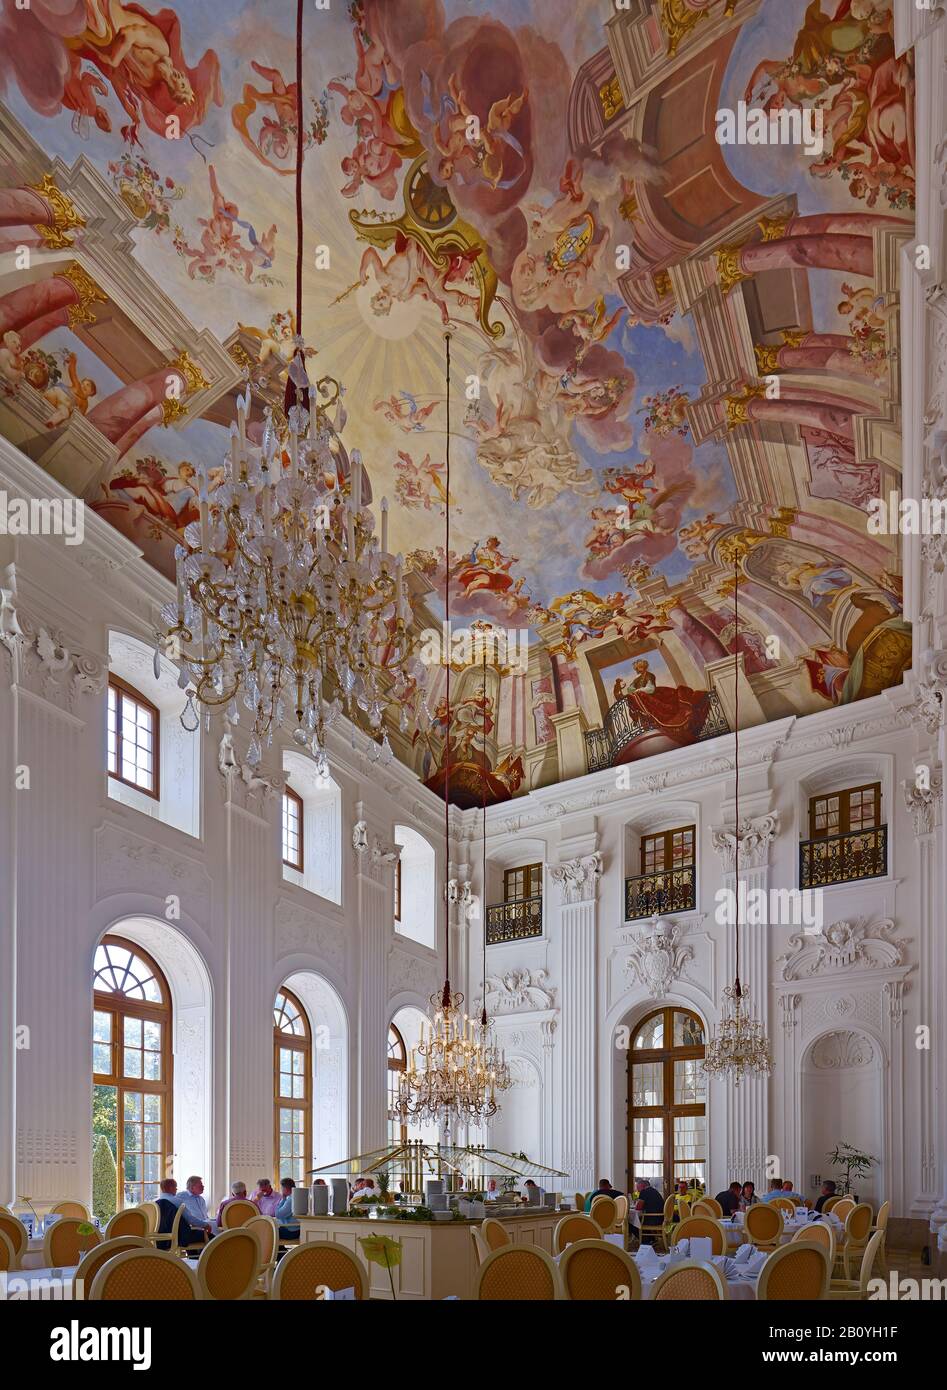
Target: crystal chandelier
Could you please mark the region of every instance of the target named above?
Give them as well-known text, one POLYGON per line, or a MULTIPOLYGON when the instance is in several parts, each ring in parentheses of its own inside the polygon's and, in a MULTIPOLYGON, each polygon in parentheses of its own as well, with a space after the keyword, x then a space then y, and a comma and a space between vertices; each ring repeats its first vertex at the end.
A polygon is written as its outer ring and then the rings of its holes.
MULTIPOLYGON (((230 723, 238 722, 240 702, 253 718, 247 762, 255 767, 277 728, 293 722, 293 739, 316 758, 320 774, 328 773, 324 733, 343 710, 354 721, 361 710, 375 736, 369 755, 388 764, 393 755, 381 722, 388 703, 404 701, 418 667, 412 662, 406 582, 402 559, 388 553, 387 502, 382 502, 381 538, 375 536, 373 514, 365 507, 361 456, 353 450, 346 487, 346 455, 327 411, 342 395, 338 384, 324 377, 314 389, 308 375, 302 327, 302 269, 303 263, 302 166, 304 154, 302 60, 302 3, 297 6, 296 331, 283 413, 267 408, 260 446, 249 440, 250 386, 238 400, 230 450, 212 483, 205 463, 199 467, 199 521, 189 523, 176 550, 177 598, 162 609, 158 643, 180 666, 182 688, 188 691, 181 723, 192 731, 200 725, 194 698, 205 711, 224 706, 230 723)), ((407 713, 402 702, 401 727, 407 728, 407 713)))
POLYGON ((747 1002, 749 991, 740 979, 740 859, 742 838, 739 796, 740 783, 739 732, 739 552, 734 546, 734 747, 735 803, 734 864, 736 908, 734 920, 735 938, 735 975, 733 983, 725 987, 720 1022, 714 1030, 703 1064, 704 1072, 717 1077, 730 1076, 737 1085, 745 1075, 768 1076, 772 1068, 770 1044, 761 1021, 750 1014, 747 1002))
MULTIPOLYGON (((469 891, 452 879, 445 886, 446 973, 442 993, 431 995, 431 1018, 422 1025, 421 1038, 407 1060, 406 1069, 400 1073, 395 1111, 403 1123, 410 1119, 433 1122, 449 1129, 458 1121, 480 1123, 497 1113, 496 1091, 508 1088, 512 1081, 504 1055, 491 1034, 484 1007, 479 1023, 463 1011, 464 994, 452 991, 450 980, 450 910, 455 903, 469 906, 469 891)), ((445 334, 446 358, 445 550, 445 613, 448 630, 450 622, 450 333, 445 334)), ((446 666, 447 729, 445 743, 445 859, 449 860, 450 756, 451 745, 450 662, 446 666)))

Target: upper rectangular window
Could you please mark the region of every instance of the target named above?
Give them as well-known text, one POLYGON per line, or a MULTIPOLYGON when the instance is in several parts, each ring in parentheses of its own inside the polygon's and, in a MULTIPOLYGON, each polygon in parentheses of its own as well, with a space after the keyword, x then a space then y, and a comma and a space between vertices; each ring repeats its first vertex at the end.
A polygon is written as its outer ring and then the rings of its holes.
POLYGON ((508 902, 542 896, 542 863, 537 863, 504 870, 504 902, 508 902))
POLYGON ((111 676, 108 685, 108 701, 107 764, 108 774, 156 799, 160 799, 159 776, 159 717, 157 708, 137 691, 117 677, 111 676))
POLYGON ((642 875, 660 873, 670 870, 692 867, 694 863, 694 844, 695 826, 688 826, 642 837, 640 852, 642 875))
POLYGON ((880 782, 865 785, 811 798, 809 804, 809 839, 820 839, 879 827, 881 823, 881 791, 880 782))
POLYGON ((288 786, 284 790, 282 804, 282 856, 284 864, 301 872, 304 868, 304 838, 303 831, 304 815, 302 798, 288 786))

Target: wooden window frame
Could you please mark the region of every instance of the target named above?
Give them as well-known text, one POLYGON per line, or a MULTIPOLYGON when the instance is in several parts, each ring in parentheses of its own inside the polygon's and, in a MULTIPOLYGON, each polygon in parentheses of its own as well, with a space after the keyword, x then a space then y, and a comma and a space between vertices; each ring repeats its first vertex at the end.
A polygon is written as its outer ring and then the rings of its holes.
MULTIPOLYGON (((390 1034, 395 1034, 402 1053, 401 1058, 393 1058, 389 1051, 386 1055, 387 1068, 386 1073, 386 1084, 389 1080, 388 1073, 393 1072, 403 1073, 407 1068, 407 1050, 403 1035, 397 1026, 391 1021, 386 1039, 386 1047, 390 1049, 390 1034)), ((399 1130, 399 1140, 401 1144, 407 1143, 408 1137, 408 1130, 406 1122, 397 1121, 399 1130)))
POLYGON ((152 716, 152 754, 153 789, 146 788, 124 777, 120 770, 115 772, 107 770, 107 776, 135 790, 160 802, 160 710, 138 690, 120 677, 110 673, 107 684, 106 731, 108 736, 108 687, 117 691, 116 765, 119 770, 123 766, 121 701, 123 695, 134 701, 152 716))
MULTIPOLYGON (((635 1025, 628 1050, 627 1073, 627 1157, 629 1186, 635 1178, 634 1125, 635 1118, 661 1118, 663 1123, 664 1153, 663 1189, 665 1198, 673 1189, 673 1184, 677 1179, 674 1172, 674 1121, 675 1117, 702 1116, 708 1121, 708 1102, 678 1105, 674 1103, 674 1062, 706 1058, 707 1028, 693 1009, 675 1003, 652 1010, 635 1025), (659 1106, 635 1106, 633 1102, 634 1064, 661 1062, 663 1071, 663 1104, 659 1106), (674 1013, 686 1014, 698 1021, 704 1040, 703 1044, 673 1046, 674 1013), (668 1040, 658 1049, 634 1048, 634 1040, 649 1021, 663 1015, 664 1039, 668 1040)), ((705 1138, 708 1150, 703 1159, 705 1173, 709 1168, 709 1128, 705 1126, 705 1138)))
POLYGON ((503 900, 504 904, 542 896, 543 864, 540 862, 521 865, 505 869, 503 875, 503 900), (511 896, 509 892, 509 884, 512 877, 523 873, 526 888, 536 885, 536 891, 511 896))
POLYGON ((881 783, 879 781, 826 792, 822 792, 809 798, 808 815, 810 840, 830 839, 836 836, 859 832, 851 830, 851 798, 855 793, 869 791, 874 792, 875 820, 873 825, 858 828, 866 833, 880 828, 883 823, 881 816, 882 806, 881 783), (837 797, 839 801, 839 824, 837 829, 818 831, 815 825, 817 804, 837 797))
POLYGON ((693 868, 695 864, 696 850, 696 823, 688 825, 671 827, 667 830, 641 835, 639 851, 640 877, 672 872, 676 869, 693 868), (688 833, 691 837, 691 854, 688 860, 675 865, 673 857, 673 836, 688 833), (663 863, 661 868, 651 869, 646 867, 646 856, 649 845, 661 840, 663 847, 663 863))
POLYGON ((282 864, 300 873, 304 873, 305 857, 304 829, 305 821, 305 809, 302 797, 287 784, 283 790, 283 798, 289 800, 296 805, 298 818, 299 830, 298 838, 299 848, 299 861, 295 862, 285 857, 285 839, 282 823, 283 804, 281 801, 281 853, 283 853, 282 864))
POLYGON ((274 1040, 273 1091, 274 1113, 274 1168, 278 1181, 284 1176, 296 1177, 294 1173, 284 1175, 281 1171, 280 1138, 280 1109, 289 1109, 303 1112, 303 1144, 304 1178, 307 1171, 305 1165, 312 1161, 313 1148, 312 1137, 313 1106, 312 1032, 308 1015, 299 997, 285 987, 279 987, 274 998, 274 1009, 276 997, 282 996, 294 1006, 303 1021, 306 1032, 302 1035, 285 1032, 274 1023, 273 1032, 274 1040), (302 1052, 303 1058, 304 1096, 300 1099, 280 1095, 280 1049, 302 1052))
POLYGON ((395 863, 394 882, 394 922, 401 922, 402 904, 402 863, 400 853, 396 859, 395 863))
POLYGON ((119 993, 93 990, 93 1011, 112 1015, 111 1035, 112 1069, 111 1074, 93 1072, 92 1084, 116 1088, 116 1210, 124 1210, 124 1189, 125 1185, 124 1104, 125 1091, 162 1096, 161 1178, 170 1175, 173 1164, 173 1055, 171 1044, 173 1009, 171 992, 163 972, 147 951, 135 943, 117 935, 106 935, 98 945, 117 947, 142 960, 151 970, 162 992, 163 1002, 159 1004, 129 998, 119 993), (123 1073, 124 1032, 123 1019, 128 1016, 162 1024, 161 1080, 157 1082, 141 1078, 125 1077, 123 1073))

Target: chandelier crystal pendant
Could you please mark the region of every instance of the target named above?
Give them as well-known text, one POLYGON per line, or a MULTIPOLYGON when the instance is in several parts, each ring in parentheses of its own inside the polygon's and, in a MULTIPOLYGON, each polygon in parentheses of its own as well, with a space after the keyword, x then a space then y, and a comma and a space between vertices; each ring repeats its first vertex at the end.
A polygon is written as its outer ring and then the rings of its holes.
POLYGON ((772 1069, 771 1047, 761 1021, 750 1013, 748 1002, 749 989, 740 980, 740 865, 742 840, 740 808, 739 699, 739 554, 734 544, 734 728, 735 820, 734 842, 735 906, 734 928, 735 936, 735 975, 733 983, 725 987, 720 1020, 713 1033, 703 1064, 704 1071, 715 1077, 729 1076, 736 1085, 747 1075, 768 1076, 772 1069))
POLYGON ((343 710, 353 721, 361 711, 374 735, 369 755, 388 764, 394 757, 381 721, 390 703, 401 702, 401 729, 408 727, 405 700, 421 665, 412 659, 407 592, 402 557, 388 553, 387 504, 383 499, 380 540, 364 498, 362 460, 355 450, 349 463, 328 412, 333 404, 342 427, 341 387, 326 376, 313 387, 308 375, 302 330, 304 230, 302 211, 302 168, 304 155, 302 0, 298 0, 296 40, 297 140, 296 192, 297 240, 294 354, 288 368, 284 413, 266 409, 260 444, 249 440, 250 386, 238 399, 229 452, 212 480, 204 460, 199 467, 199 521, 190 521, 176 550, 177 601, 162 607, 158 645, 178 664, 187 700, 180 722, 193 731, 200 723, 195 701, 206 711, 223 706, 231 724, 238 722, 241 703, 253 718, 248 763, 257 766, 276 729, 293 722, 293 739, 317 759, 320 775, 328 775, 324 733, 343 710))
MULTIPOLYGON (((420 1041, 410 1052, 405 1070, 400 1073, 395 1112, 404 1124, 410 1119, 434 1123, 449 1130, 458 1122, 480 1123, 498 1113, 496 1091, 508 1088, 512 1081, 504 1055, 491 1035, 485 1009, 479 1022, 463 1011, 464 994, 452 990, 450 982, 450 915, 452 906, 470 907, 470 892, 451 879, 444 888, 446 953, 445 981, 441 993, 430 996, 431 1016, 422 1026, 420 1041)), ((445 619, 450 630, 450 495, 450 334, 446 332, 446 423, 445 476, 445 619)), ((445 785, 445 863, 449 863, 450 756, 451 742, 450 663, 446 667, 446 735, 444 749, 445 785)))

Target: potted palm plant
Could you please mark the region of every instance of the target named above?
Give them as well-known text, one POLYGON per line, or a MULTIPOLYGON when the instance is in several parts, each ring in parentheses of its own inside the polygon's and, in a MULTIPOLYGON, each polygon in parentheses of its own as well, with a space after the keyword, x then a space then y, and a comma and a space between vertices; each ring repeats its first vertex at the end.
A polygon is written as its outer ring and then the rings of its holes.
POLYGON ((842 1195, 853 1195, 852 1190, 853 1180, 863 1179, 870 1173, 871 1167, 878 1162, 876 1158, 843 1140, 832 1152, 827 1155, 834 1169, 843 1174, 841 1181, 842 1195))

